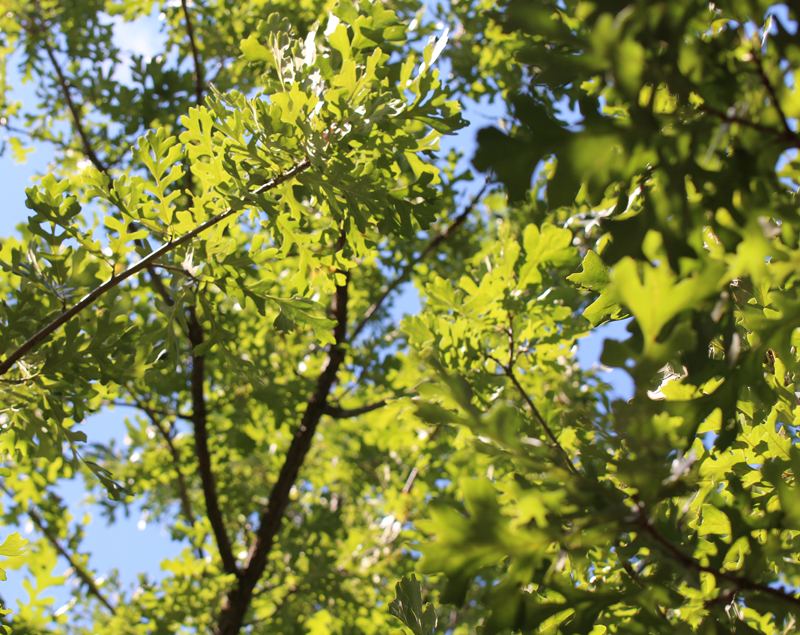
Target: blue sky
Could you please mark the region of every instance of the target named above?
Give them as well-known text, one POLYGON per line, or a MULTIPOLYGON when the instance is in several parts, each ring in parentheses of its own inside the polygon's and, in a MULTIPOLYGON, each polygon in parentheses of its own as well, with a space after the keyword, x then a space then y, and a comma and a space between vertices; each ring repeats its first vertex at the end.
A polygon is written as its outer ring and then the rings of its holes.
MULTIPOLYGON (((131 517, 107 528, 95 510, 81 506, 82 487, 76 482, 61 486, 61 492, 72 508, 73 516, 80 519, 87 510, 94 515, 95 521, 87 527, 85 545, 91 552, 90 565, 101 575, 116 566, 123 583, 135 583, 137 573, 145 571, 152 577, 161 576, 160 563, 164 558, 177 556, 184 545, 172 542, 162 527, 151 523, 144 523, 134 504, 131 517)), ((37 176, 45 174, 51 154, 47 146, 41 146, 29 155, 26 164, 16 165, 9 153, 0 158, 0 190, 5 204, 0 219, 0 238, 15 233, 15 227, 27 219, 24 188, 29 186, 37 176)), ((156 12, 149 17, 130 24, 117 23, 115 31, 118 46, 130 54, 152 56, 159 52, 163 38, 159 32, 159 18, 156 12)), ((445 139, 442 144, 443 152, 455 146, 466 153, 465 163, 473 153, 476 130, 487 125, 502 112, 485 105, 471 104, 464 115, 473 123, 456 138, 445 139)), ((116 409, 86 420, 83 428, 91 441, 103 442, 112 438, 123 441, 125 435, 124 416, 133 416, 133 412, 116 409)), ((582 341, 578 356, 581 365, 587 369, 598 362, 604 337, 623 338, 624 333, 619 323, 599 329, 597 335, 582 341)), ((28 595, 22 589, 22 572, 8 570, 8 581, 0 584, 0 593, 13 609, 15 599, 26 600, 28 595)), ((606 379, 616 387, 618 396, 627 397, 632 393, 630 380, 624 372, 616 371, 606 379)), ((408 285, 396 309, 399 313, 416 311, 420 304, 412 287, 408 285)), ((13 96, 29 104, 33 100, 32 86, 20 87, 13 96)), ((69 600, 65 592, 57 591, 53 607, 57 608, 69 600)), ((68 566, 63 561, 55 573, 60 575, 68 566)), ((19 84, 11 68, 11 85, 19 84)), ((33 529, 29 526, 20 528, 24 535, 33 529)), ((4 536, 12 530, 5 528, 0 533, 4 536)))

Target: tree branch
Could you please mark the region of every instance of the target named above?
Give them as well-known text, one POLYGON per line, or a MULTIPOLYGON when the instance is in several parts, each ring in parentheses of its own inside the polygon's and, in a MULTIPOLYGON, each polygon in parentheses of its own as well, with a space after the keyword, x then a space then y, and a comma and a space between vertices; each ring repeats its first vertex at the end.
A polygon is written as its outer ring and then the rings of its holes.
POLYGON ((46 34, 42 39, 43 45, 56 73, 61 91, 71 115, 75 130, 81 141, 84 153, 91 162, 101 173, 108 173, 107 167, 100 160, 93 148, 82 123, 79 109, 72 99, 69 87, 69 83, 64 74, 52 48, 47 40, 46 34))
MULTIPOLYGON (((177 475, 179 495, 182 511, 188 523, 193 526, 196 522, 188 495, 188 491, 183 473, 180 467, 181 463, 180 456, 174 444, 168 428, 165 428, 161 419, 162 411, 157 411, 148 407, 147 405, 138 402, 135 404, 122 404, 125 405, 133 405, 138 409, 142 410, 156 427, 166 443, 170 452, 177 475)), ((163 414, 167 416, 177 416, 168 412, 163 414)))
POLYGON ((337 406, 327 405, 323 414, 336 419, 355 417, 381 408, 387 405, 387 400, 381 400, 381 401, 362 407, 351 409, 344 409, 337 406))
MULTIPOLYGON (((57 537, 50 531, 49 527, 45 525, 43 519, 35 510, 32 504, 25 510, 33 523, 53 546, 59 554, 67 560, 78 576, 87 586, 90 592, 114 615, 116 615, 116 609, 107 599, 103 594, 93 579, 61 544, 57 537)), ((0 484, 0 488, 8 495, 13 498, 13 494, 4 484, 0 484)))
POLYGON ((729 114, 713 108, 703 105, 698 109, 702 112, 713 115, 719 118, 726 124, 735 123, 739 125, 748 127, 763 133, 772 135, 776 137, 780 140, 795 145, 799 144, 797 135, 793 132, 789 134, 784 131, 762 124, 744 118, 735 114, 735 108, 731 108, 734 114, 729 114))
MULTIPOLYGON (((77 303, 31 337, 19 347, 0 364, 0 376, 6 374, 16 362, 38 346, 45 339, 107 292, 128 278, 148 268, 158 259, 224 220, 240 211, 239 205, 229 208, 205 221, 192 230, 175 239, 168 242, 119 274, 113 275, 105 282, 86 295, 77 303)), ((256 190, 252 195, 257 196, 280 185, 308 169, 310 165, 309 159, 304 159, 289 170, 269 180, 256 190)))
POLYGON ((525 401, 537 421, 551 442, 552 446, 560 451, 565 458, 565 462, 569 470, 578 475, 577 470, 571 461, 566 451, 559 443, 552 430, 539 411, 532 399, 523 388, 516 376, 511 365, 506 366, 492 355, 484 353, 485 357, 493 361, 502 369, 504 373, 511 381, 515 388, 525 401))
POLYGON ((190 12, 188 7, 187 0, 181 0, 181 3, 186 23, 186 27, 195 69, 194 77, 195 81, 195 92, 196 102, 198 106, 202 104, 204 99, 203 95, 205 86, 204 71, 197 47, 195 38, 193 25, 190 12))
POLYGON ((774 87, 768 77, 758 54, 754 51, 752 54, 752 58, 757 67, 760 79, 769 94, 774 106, 778 113, 785 131, 789 135, 797 139, 795 131, 791 128, 780 104, 774 87))
POLYGON ((219 506, 208 444, 207 419, 204 390, 205 373, 204 366, 204 356, 195 354, 195 349, 204 343, 204 336, 202 328, 192 306, 189 324, 189 338, 192 348, 192 362, 191 383, 193 407, 193 418, 195 437, 195 448, 207 513, 219 551, 224 570, 228 573, 238 574, 238 570, 224 522, 219 506))
POLYGON ((253 591, 265 569, 268 555, 280 526, 283 515, 289 500, 291 489, 308 452, 319 421, 327 409, 327 399, 345 355, 345 350, 342 346, 346 341, 348 289, 349 273, 345 273, 346 280, 344 285, 338 286, 332 304, 332 311, 336 320, 334 331, 335 343, 331 348, 321 374, 318 378, 315 391, 309 398, 298 430, 293 439, 276 482, 272 490, 266 507, 261 514, 259 527, 254 541, 251 545, 237 586, 229 592, 219 618, 216 635, 236 635, 242 626, 253 595, 253 591))
POLYGON ((411 261, 368 309, 350 336, 350 341, 353 342, 382 305, 387 298, 399 285, 403 283, 417 265, 422 261, 443 242, 447 240, 465 221, 468 215, 475 207, 487 189, 489 182, 488 177, 481 189, 472 199, 469 205, 458 215, 454 219, 448 228, 436 236, 417 257, 411 261))
POLYGON ((702 565, 691 557, 684 553, 660 534, 646 517, 642 513, 635 524, 645 532, 664 550, 674 559, 685 567, 695 571, 709 573, 718 579, 722 579, 734 586, 738 592, 747 591, 758 592, 800 607, 800 598, 775 588, 723 571, 702 565))
POLYGON ((152 408, 140 402, 130 402, 115 400, 106 402, 109 405, 134 408, 144 411, 152 420, 154 415, 162 417, 172 417, 189 422, 193 421, 192 415, 189 413, 182 413, 177 410, 152 408))

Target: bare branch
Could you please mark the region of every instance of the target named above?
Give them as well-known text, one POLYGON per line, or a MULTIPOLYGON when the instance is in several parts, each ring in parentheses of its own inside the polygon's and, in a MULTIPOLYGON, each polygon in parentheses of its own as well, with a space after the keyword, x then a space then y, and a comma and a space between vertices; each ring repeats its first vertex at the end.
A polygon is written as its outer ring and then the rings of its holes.
POLYGON ((443 242, 447 240, 465 221, 469 214, 481 199, 489 184, 488 177, 481 189, 471 200, 470 204, 459 214, 453 220, 449 227, 434 238, 417 257, 411 261, 368 309, 350 336, 350 342, 354 341, 366 325, 382 305, 389 295, 395 291, 399 285, 403 283, 418 264, 422 261, 443 242))
POLYGON ((224 570, 228 573, 239 573, 219 505, 208 445, 207 418, 204 389, 205 374, 204 365, 204 356, 195 354, 195 349, 204 343, 204 334, 193 307, 189 324, 189 339, 192 346, 192 366, 191 379, 195 448, 208 517, 217 543, 224 570))
MULTIPOLYGON (((116 615, 116 609, 103 594, 91 576, 61 544, 57 537, 52 533, 32 504, 25 510, 32 522, 53 546, 59 554, 65 558, 73 569, 82 582, 86 584, 89 590, 112 614, 116 615)), ((0 488, 8 495, 13 498, 13 494, 4 484, 0 484, 0 488)))
MULTIPOLYGON (((267 505, 261 515, 260 524, 254 541, 251 545, 237 586, 228 593, 215 633, 219 635, 235 635, 240 631, 255 588, 265 569, 268 555, 278 531, 294 484, 309 449, 318 424, 327 407, 327 398, 336 380, 337 373, 345 357, 345 350, 342 346, 346 341, 348 289, 347 279, 344 285, 338 286, 332 304, 332 311, 336 320, 334 331, 335 343, 331 348, 321 374, 318 378, 315 391, 309 398, 298 430, 293 439, 276 482, 271 492, 267 505)), ((344 274, 349 280, 349 273, 344 274)))
MULTIPOLYGON (((175 239, 168 242, 119 274, 113 275, 105 282, 86 295, 77 303, 31 337, 19 347, 0 364, 0 377, 8 372, 15 363, 35 348, 50 335, 108 291, 118 286, 121 282, 153 265, 157 260, 178 247, 188 242, 220 222, 240 211, 239 205, 229 208, 205 221, 192 230, 175 239)), ((304 159, 286 172, 271 179, 257 189, 252 195, 257 196, 280 185, 308 169, 310 165, 309 159, 304 159)))

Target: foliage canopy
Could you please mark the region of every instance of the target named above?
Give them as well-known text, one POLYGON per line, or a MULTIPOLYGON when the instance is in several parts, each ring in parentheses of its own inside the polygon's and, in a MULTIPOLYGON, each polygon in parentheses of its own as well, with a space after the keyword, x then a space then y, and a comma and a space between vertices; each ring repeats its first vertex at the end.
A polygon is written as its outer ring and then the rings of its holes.
POLYGON ((30 220, 0 247, 0 442, 4 524, 35 527, 30 544, 14 532, 0 548, 6 567, 25 567, 30 601, 19 603, 5 621, 18 633, 376 633, 404 624, 411 632, 642 633, 792 633, 800 605, 800 451, 797 446, 800 228, 795 195, 800 185, 797 15, 794 7, 751 1, 464 1, 426 9, 413 0, 262 2, 110 0, 8 0, 0 24, 0 123, 8 132, 4 148, 20 159, 37 144, 53 146, 54 163, 27 193, 30 220), (112 523, 135 501, 184 548, 157 580, 143 573, 135 588, 93 570, 83 530, 57 492, 60 482, 84 482, 86 495, 112 523), (630 373, 636 387, 631 400, 614 400, 601 374, 577 365, 576 343, 604 324, 625 319, 628 338, 605 343, 602 362, 630 373), (151 58, 126 57, 114 37, 114 25, 144 19, 161 10, 163 52, 151 58), (92 442, 80 428, 85 418, 111 407, 132 409, 124 444, 92 442), (457 134, 488 102, 501 113, 499 124, 479 130, 474 156, 440 152, 440 137, 457 134), (35 82, 39 104, 15 102, 11 77, 35 82), (412 284, 422 299, 418 314, 398 319, 398 309, 412 284), (71 601, 54 612, 45 593, 72 580, 71 601))

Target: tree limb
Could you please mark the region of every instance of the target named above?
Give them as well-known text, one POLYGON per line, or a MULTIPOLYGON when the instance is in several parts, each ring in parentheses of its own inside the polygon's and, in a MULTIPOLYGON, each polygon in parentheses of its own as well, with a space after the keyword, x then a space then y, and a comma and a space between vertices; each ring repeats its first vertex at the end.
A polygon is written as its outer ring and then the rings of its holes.
MULTIPOLYGON (((168 242, 119 274, 114 275, 85 296, 77 303, 31 337, 19 347, 0 364, 0 376, 6 374, 16 362, 38 346, 45 339, 107 292, 128 278, 148 268, 158 259, 224 220, 240 211, 239 205, 229 208, 205 221, 190 231, 175 239, 168 242)), ((280 185, 308 169, 310 165, 309 159, 304 159, 289 170, 269 180, 252 193, 257 196, 280 185)))
POLYGON ((204 390, 205 373, 204 366, 204 356, 195 354, 195 349, 204 343, 204 334, 193 307, 189 324, 189 338, 192 348, 192 363, 191 382, 195 448, 207 513, 219 551, 224 570, 228 573, 238 574, 238 570, 219 505, 208 445, 207 418, 204 390))
MULTIPOLYGON (((61 544, 57 537, 52 533, 41 517, 36 511, 32 504, 25 510, 28 515, 36 527, 40 530, 47 540, 51 543, 58 553, 66 559, 74 570, 77 576, 87 585, 89 592, 95 596, 113 615, 116 615, 116 609, 103 594, 91 576, 73 557, 61 544)), ((13 493, 2 483, 0 487, 6 494, 13 498, 13 493)))
POLYGON ((251 545, 236 587, 229 592, 219 618, 215 634, 220 635, 236 635, 240 630, 253 596, 253 591, 265 569, 268 555, 280 527, 282 518, 299 471, 310 448, 317 426, 327 407, 327 398, 336 380, 337 373, 345 357, 345 350, 342 346, 346 341, 348 289, 349 273, 345 273, 346 280, 344 285, 338 286, 332 304, 332 311, 336 320, 334 331, 335 343, 331 348, 313 394, 309 397, 299 428, 295 434, 276 482, 271 492, 267 505, 261 514, 259 527, 254 541, 251 545))
POLYGON ((453 220, 449 227, 434 238, 417 257, 412 260, 390 284, 379 297, 367 310, 361 320, 350 335, 350 341, 353 342, 378 310, 390 294, 396 290, 399 285, 403 283, 417 265, 422 261, 443 242, 447 240, 465 221, 468 215, 475 207, 487 189, 489 182, 488 177, 479 192, 473 197, 469 205, 459 214, 453 220))

